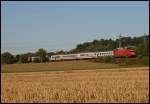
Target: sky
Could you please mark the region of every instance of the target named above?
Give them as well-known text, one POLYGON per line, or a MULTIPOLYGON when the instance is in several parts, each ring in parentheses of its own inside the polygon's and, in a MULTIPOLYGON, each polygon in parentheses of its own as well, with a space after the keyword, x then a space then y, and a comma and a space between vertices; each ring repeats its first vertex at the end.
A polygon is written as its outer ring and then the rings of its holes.
POLYGON ((1 53, 8 51, 14 54, 18 54, 30 52, 36 52, 39 48, 43 48, 47 50, 47 52, 57 51, 62 50, 67 51, 72 49, 76 47, 76 45, 81 43, 88 42, 95 40, 104 39, 110 39, 108 38, 114 39, 118 38, 119 34, 123 36, 131 36, 131 37, 144 35, 144 33, 149 33, 149 1, 1 1, 1 53))

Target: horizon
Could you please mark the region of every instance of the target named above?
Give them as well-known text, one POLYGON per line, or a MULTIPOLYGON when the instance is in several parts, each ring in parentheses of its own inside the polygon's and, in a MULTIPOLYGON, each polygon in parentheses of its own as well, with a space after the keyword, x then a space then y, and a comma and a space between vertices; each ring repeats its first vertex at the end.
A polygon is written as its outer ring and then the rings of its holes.
POLYGON ((48 1, 42 1, 38 2, 34 1, 2 1, 1 6, 2 10, 1 11, 1 22, 2 20, 1 27, 2 25, 1 32, 1 45, 2 43, 1 53, 5 52, 9 52, 13 54, 21 54, 29 52, 36 52, 40 48, 46 49, 47 52, 60 51, 60 50, 67 51, 75 48, 77 44, 80 44, 86 42, 90 42, 94 40, 107 39, 111 38, 113 40, 117 39, 120 34, 125 37, 139 37, 145 34, 149 34, 149 2, 145 1, 139 1, 141 2, 135 1, 126 1, 122 2, 114 1, 113 2, 95 1, 88 2, 86 1, 82 2, 74 1, 73 2, 67 1, 55 1, 57 2, 52 1, 46 2, 48 1))

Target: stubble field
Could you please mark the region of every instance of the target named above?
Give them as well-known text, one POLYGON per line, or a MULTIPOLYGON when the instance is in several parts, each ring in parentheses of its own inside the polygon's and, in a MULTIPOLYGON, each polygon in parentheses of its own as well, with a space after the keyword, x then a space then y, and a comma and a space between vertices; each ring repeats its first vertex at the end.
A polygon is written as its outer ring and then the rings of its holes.
POLYGON ((148 68, 138 69, 133 69, 127 68, 129 69, 105 69, 97 70, 71 71, 49 72, 42 72, 20 73, 1 73, 1 102, 13 102, 22 103, 35 102, 39 103, 42 102, 46 103, 61 102, 61 103, 66 102, 70 102, 68 103, 75 102, 87 102, 110 103, 108 102, 115 103, 123 103, 121 102, 128 103, 148 103, 149 101, 149 76, 148 72, 149 72, 148 68))

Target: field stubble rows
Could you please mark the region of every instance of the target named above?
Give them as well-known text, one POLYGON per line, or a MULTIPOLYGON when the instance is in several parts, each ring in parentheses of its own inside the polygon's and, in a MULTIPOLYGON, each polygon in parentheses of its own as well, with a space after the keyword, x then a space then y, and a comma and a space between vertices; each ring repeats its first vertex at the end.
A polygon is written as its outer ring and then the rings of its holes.
POLYGON ((134 70, 122 71, 118 70, 114 71, 110 70, 106 71, 98 70, 94 70, 96 71, 86 71, 80 72, 82 71, 70 72, 53 72, 45 73, 47 72, 32 73, 28 74, 28 73, 23 74, 3 73, 1 75, 1 102, 26 102, 24 103, 33 102, 43 102, 47 103, 52 102, 92 102, 109 103, 118 102, 116 103, 124 102, 128 103, 128 102, 132 103, 136 102, 141 103, 147 103, 149 100, 149 78, 148 71, 150 70, 134 70))

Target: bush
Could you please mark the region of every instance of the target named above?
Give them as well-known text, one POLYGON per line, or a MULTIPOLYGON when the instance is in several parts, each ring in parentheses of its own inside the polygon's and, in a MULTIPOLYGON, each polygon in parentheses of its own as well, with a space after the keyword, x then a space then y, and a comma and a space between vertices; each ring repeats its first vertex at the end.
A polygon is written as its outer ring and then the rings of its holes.
POLYGON ((145 56, 141 54, 139 55, 138 56, 138 57, 136 58, 141 59, 145 56))
POLYGON ((36 58, 32 61, 35 63, 40 63, 40 59, 38 58, 36 58))
POLYGON ((145 65, 149 65, 149 57, 142 57, 142 58, 137 60, 138 64, 145 65))
POLYGON ((28 59, 28 54, 22 54, 20 57, 20 62, 23 63, 28 63, 29 62, 28 59))
POLYGON ((95 60, 96 62, 100 62, 113 63, 115 59, 113 56, 107 56, 105 57, 99 57, 96 59, 95 60))
POLYGON ((143 65, 141 66, 145 65, 149 65, 149 57, 137 57, 135 58, 122 58, 120 63, 118 64, 121 65, 126 65, 124 66, 131 65, 136 65, 140 66, 143 65))
POLYGON ((99 57, 94 60, 97 62, 104 62, 104 58, 103 57, 99 57))
POLYGON ((114 61, 114 57, 112 56, 108 56, 104 57, 104 62, 109 63, 115 62, 114 61))

